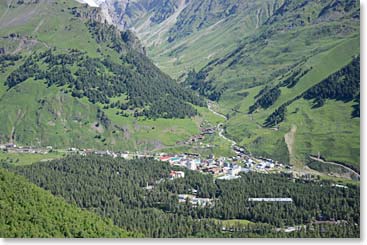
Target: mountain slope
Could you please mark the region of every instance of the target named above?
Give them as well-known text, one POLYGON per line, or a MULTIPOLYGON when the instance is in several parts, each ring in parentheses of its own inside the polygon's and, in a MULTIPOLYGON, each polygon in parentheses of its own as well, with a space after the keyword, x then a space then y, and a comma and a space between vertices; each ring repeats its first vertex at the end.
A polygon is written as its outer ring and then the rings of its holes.
POLYGON ((190 118, 198 113, 192 105, 203 105, 203 101, 190 91, 179 86, 169 77, 160 71, 144 54, 144 49, 137 38, 129 31, 120 32, 116 28, 104 23, 106 19, 99 9, 83 7, 74 1, 66 1, 62 3, 55 1, 24 1, 1 5, 1 35, 0 46, 5 53, 1 57, 1 69, 4 74, 1 78, 0 93, 1 142, 17 142, 21 144, 63 147, 68 146, 78 147, 124 149, 130 150, 139 149, 153 149, 171 145, 198 132, 198 127, 190 118))
MULTIPOLYGON (((319 108, 311 101, 302 99, 311 88, 320 84, 334 74, 327 84, 335 81, 335 76, 351 63, 354 58, 359 56, 359 6, 357 1, 285 1, 255 34, 243 39, 239 46, 222 58, 213 61, 198 72, 192 72, 186 81, 194 89, 213 100, 219 101, 221 112, 228 115, 229 119, 226 129, 228 136, 247 148, 253 154, 270 157, 286 162, 291 162, 302 170, 310 154, 316 155, 320 153, 322 157, 350 165, 359 166, 359 132, 358 101, 357 97, 347 100, 341 100, 332 95, 318 100, 320 104, 319 108)), ((340 83, 340 90, 348 90, 348 84, 356 84, 353 97, 359 95, 359 75, 346 74, 350 82, 340 83)), ((359 67, 359 63, 354 67, 359 67)))
POLYGON ((139 0, 125 0, 121 1, 108 0, 100 6, 112 22, 120 28, 133 30, 146 46, 148 54, 161 69, 174 77, 179 77, 192 68, 199 69, 214 58, 219 58, 236 46, 240 40, 258 29, 284 1, 280 0, 268 0, 264 1, 252 0, 248 1, 232 0, 228 1, 210 0, 202 1, 180 0, 157 0, 153 1, 139 0))
MULTIPOLYGON (((120 12, 130 19, 122 28, 131 28, 142 39, 148 54, 161 69, 182 80, 186 77, 186 85, 212 100, 219 102, 221 112, 230 118, 226 126, 227 135, 254 154, 270 157, 286 162, 290 162, 302 169, 310 154, 317 155, 349 165, 359 166, 359 119, 354 108, 358 108, 357 100, 343 101, 326 98, 318 101, 325 105, 316 109, 310 101, 301 99, 307 91, 347 66, 359 53, 359 2, 354 0, 339 1, 339 0, 255 1, 168 1, 173 7, 166 11, 165 4, 158 1, 154 8, 139 7, 140 11, 133 11, 132 6, 145 6, 143 1, 130 1, 120 12), (152 17, 157 11, 162 13, 163 18, 157 22, 152 21, 152 17), (135 22, 130 13, 138 13, 135 22), (341 129, 352 125, 349 131, 341 129), (288 111, 295 106, 294 111, 288 111), (343 109, 334 110, 339 107, 343 109)), ((114 8, 110 8, 112 16, 114 8)))
POLYGON ((67 204, 62 198, 53 196, 48 192, 27 181, 24 177, 19 176, 0 168, 0 189, 2 194, 0 198, 1 207, 0 226, 0 237, 21 238, 85 238, 118 238, 137 237, 136 234, 127 232, 113 225, 111 221, 102 218, 93 213, 82 210, 74 205, 67 204))

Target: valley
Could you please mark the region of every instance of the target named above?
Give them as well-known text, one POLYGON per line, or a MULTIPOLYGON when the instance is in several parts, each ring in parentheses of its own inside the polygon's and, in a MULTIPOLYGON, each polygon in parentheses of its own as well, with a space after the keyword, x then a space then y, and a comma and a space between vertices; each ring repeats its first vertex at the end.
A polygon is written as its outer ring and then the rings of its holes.
MULTIPOLYGON (((124 45, 130 45, 147 54, 160 69, 166 63, 155 58, 154 50, 163 55, 163 51, 152 47, 164 48, 165 52, 169 50, 165 45, 178 44, 181 40, 194 39, 188 46, 198 54, 192 55, 185 49, 177 57, 192 57, 204 65, 196 66, 192 60, 181 63, 195 65, 182 70, 178 76, 173 73, 183 65, 171 61, 169 69, 162 69, 173 77, 180 77, 181 84, 216 102, 222 115, 215 115, 229 120, 221 125, 222 131, 218 137, 210 140, 220 147, 220 154, 229 155, 231 146, 235 142, 253 154, 291 163, 302 170, 309 155, 320 153, 327 160, 344 162, 351 165, 359 165, 359 154, 352 149, 358 149, 359 141, 355 130, 344 133, 337 129, 350 122, 346 115, 356 104, 343 104, 345 110, 331 116, 341 119, 337 128, 332 128, 332 118, 322 116, 324 108, 312 109, 298 97, 331 74, 343 68, 359 51, 359 38, 351 29, 331 41, 323 35, 313 43, 302 44, 298 42, 325 25, 332 31, 340 31, 353 25, 353 17, 340 27, 332 21, 321 25, 315 20, 307 25, 273 34, 272 29, 282 29, 285 22, 279 21, 274 9, 295 6, 281 1, 269 2, 259 6, 257 0, 246 6, 234 5, 247 10, 240 14, 248 16, 246 11, 257 9, 254 27, 243 36, 238 35, 238 41, 232 40, 232 45, 225 40, 214 39, 209 42, 201 36, 211 28, 214 36, 221 37, 221 23, 213 21, 204 28, 199 28, 174 42, 165 40, 178 25, 194 6, 202 8, 190 2, 174 1, 173 8, 159 21, 155 22, 143 12, 139 12, 140 17, 131 14, 122 29, 129 27, 140 37, 145 48, 127 32, 124 44, 113 37, 113 29, 97 25, 91 26, 90 18, 101 20, 114 17, 113 9, 109 9, 109 17, 93 9, 90 13, 84 9, 77 10, 71 0, 64 6, 54 5, 46 11, 41 3, 19 5, 17 9, 43 13, 52 12, 61 21, 72 15, 62 26, 51 35, 43 17, 29 16, 31 20, 26 26, 19 22, 20 34, 12 37, 6 28, 2 28, 3 46, 11 51, 12 55, 34 48, 41 53, 53 46, 60 48, 56 55, 67 47, 86 51, 86 59, 98 58, 102 64, 109 54, 108 67, 119 61, 118 53, 124 45), (296 37, 289 45, 289 55, 280 58, 277 67, 271 64, 272 48, 278 47, 279 42, 292 35, 296 37), (277 131, 272 130, 263 123, 286 103, 290 103, 285 120, 278 120, 277 131), (259 51, 266 60, 254 62, 259 66, 247 65, 241 70, 245 51, 249 56, 259 51), (291 155, 285 139, 293 124, 299 128, 293 139, 291 155), (258 105, 259 101, 267 97, 276 88, 281 95, 268 105, 258 105), (261 50, 252 43, 270 32, 271 42, 260 43, 268 46, 261 50), (220 58, 216 58, 199 42, 205 42, 212 48, 223 51, 220 58), (155 28, 165 33, 160 42, 152 46, 150 38, 155 36, 155 28), (81 48, 76 32, 86 33, 90 40, 81 48), (29 28, 34 36, 26 48, 22 44, 29 28), (199 52, 208 53, 210 62, 196 59, 195 55, 206 57, 199 52), (226 41, 226 50, 216 48, 211 42, 221 44, 226 41), (61 33, 69 39, 69 43, 58 42, 61 33), (295 78, 297 79, 292 87, 281 85, 295 78), (264 72, 264 65, 274 68, 276 72, 264 72), (139 20, 147 20, 139 30, 139 20), (311 130, 315 131, 311 140, 307 135, 311 130), (301 126, 307 121, 312 122, 308 127, 301 126), (77 18, 82 18, 85 24, 76 22, 77 18), (106 35, 103 40, 98 39, 101 34, 106 35), (111 43, 115 47, 106 45, 102 41, 111 43), (292 106, 297 113, 289 113, 292 106), (329 146, 331 140, 337 147, 329 146), (301 46, 304 53, 298 53, 301 46), (354 142, 350 146, 344 142, 354 142), (327 125, 318 125, 321 121, 327 125), (285 68, 289 72, 282 73, 285 68), (192 69, 196 70, 190 75, 192 69)), ((36 103, 27 101, 29 109, 25 110, 20 98, 3 110, 1 136, 3 144, 15 137, 25 145, 73 146, 115 150, 119 149, 147 151, 169 148, 175 150, 183 147, 176 144, 200 132, 200 122, 211 120, 210 111, 205 111, 205 102, 182 95, 186 101, 196 107, 184 106, 174 115, 166 115, 172 111, 169 107, 180 108, 168 98, 150 105, 164 91, 158 91, 146 101, 131 97, 147 96, 147 93, 129 87, 133 82, 123 85, 116 93, 111 93, 111 87, 107 88, 109 96, 94 93, 92 86, 86 91, 65 88, 61 86, 81 86, 73 81, 57 83, 49 89, 38 82, 42 77, 37 72, 30 77, 34 80, 19 84, 17 90, 23 91, 36 88, 44 94, 34 94, 34 98, 45 97, 45 105, 38 109, 36 103), (61 111, 57 107, 47 108, 51 104, 61 104, 65 100, 69 101, 70 109, 61 111), (80 122, 79 108, 89 108, 89 116, 83 115, 86 120, 80 122), (64 94, 56 100, 46 94, 53 94, 58 90, 64 94), (16 119, 22 115, 32 121, 16 119), (42 125, 43 118, 50 118, 42 125), (166 111, 158 112, 164 107, 166 111)), ((8 103, 21 93, 3 87, 2 104, 8 103)), ((235 19, 244 16, 230 13, 222 24, 236 23, 235 19)), ((83 63, 76 61, 63 67, 75 74, 77 67, 83 63)), ((141 7, 147 11, 151 9, 155 13, 162 11, 158 4, 141 7)), ((148 71, 155 75, 155 83, 164 77, 151 66, 148 71)), ((232 6, 231 1, 225 6, 218 3, 209 12, 232 6)), ((1 82, 16 71, 9 65, 1 82)), ((138 64, 134 54, 125 58, 125 62, 138 64)), ((352 116, 352 126, 358 128, 360 118, 352 116)), ((1 18, 12 20, 13 16, 8 9, 1 18)), ((111 81, 119 76, 131 75, 115 73, 106 78, 111 81)), ((323 107, 332 108, 336 104, 329 99, 323 107)), ((128 9, 140 5, 138 1, 133 4, 124 6, 128 9)), ((41 67, 48 64, 38 59, 37 65, 41 67)), ((228 28, 229 37, 238 32, 228 28)), ((304 6, 306 15, 308 7, 315 6, 308 3, 304 6)), ((19 66, 25 59, 20 59, 14 67, 19 66)), ((144 88, 147 84, 137 78, 144 88)), ((293 15, 285 11, 282 16, 293 15)), ((12 32, 16 31, 16 26, 11 26, 12 32)), ((147 69, 139 64, 140 69, 147 69)), ((213 126, 218 124, 212 121, 213 126)))
POLYGON ((0 213, 0 236, 12 238, 141 238, 360 238, 360 173, 362 168, 360 152, 360 58, 360 3, 355 0, 202 0, 64 0, 2 0, 0 6, 0 156, 0 213))

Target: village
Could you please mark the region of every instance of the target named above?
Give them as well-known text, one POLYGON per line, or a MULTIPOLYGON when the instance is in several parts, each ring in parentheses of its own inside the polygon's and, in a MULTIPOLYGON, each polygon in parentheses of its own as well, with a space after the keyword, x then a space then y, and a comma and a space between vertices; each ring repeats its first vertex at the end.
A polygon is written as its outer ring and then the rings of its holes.
MULTIPOLYGON (((77 154, 83 156, 91 155, 106 156, 117 158, 129 159, 144 158, 153 158, 158 161, 167 162, 172 166, 177 167, 176 171, 171 170, 169 179, 172 180, 179 178, 185 178, 184 168, 193 171, 197 171, 203 174, 209 174, 213 175, 214 179, 223 180, 233 180, 241 177, 240 173, 247 173, 252 171, 265 173, 284 170, 290 167, 270 159, 262 159, 251 157, 245 154, 245 150, 237 146, 233 146, 233 150, 237 155, 233 157, 217 157, 212 154, 206 157, 196 154, 188 153, 176 154, 172 154, 160 152, 150 153, 128 152, 116 152, 108 150, 80 149, 76 148, 60 149, 55 149, 51 146, 41 147, 19 146, 12 143, 0 145, 0 150, 6 153, 13 154, 42 154, 46 155, 53 152, 65 153, 66 155, 71 154, 77 154)), ((197 190, 192 190, 191 194, 179 194, 179 203, 184 203, 188 201, 193 207, 209 207, 214 205, 214 201, 207 198, 200 198, 196 196, 197 190)), ((149 190, 155 187, 147 185, 145 189, 149 190)))
MULTIPOLYGON (((90 155, 109 156, 115 158, 133 159, 136 158, 153 158, 160 161, 167 162, 172 166, 186 168, 193 171, 197 171, 206 174, 212 174, 215 178, 220 179, 228 180, 240 178, 239 174, 242 172, 247 173, 251 171, 262 172, 279 171, 286 168, 291 168, 271 159, 251 157, 245 154, 244 149, 234 146, 233 150, 235 151, 237 155, 233 157, 217 157, 211 154, 207 157, 204 157, 199 154, 186 153, 178 154, 159 153, 157 152, 151 153, 127 152, 116 152, 108 150, 99 150, 87 149, 69 148, 65 150, 55 149, 52 146, 42 147, 20 146, 9 143, 10 144, 0 145, 0 150, 7 153, 14 154, 48 154, 52 152, 60 152, 68 154, 78 154, 84 156, 90 155)), ((177 177, 185 177, 178 174, 177 177)))
MULTIPOLYGON (((249 156, 245 154, 245 150, 233 145, 233 149, 236 154, 234 157, 217 157, 212 154, 206 157, 197 154, 187 153, 178 154, 158 153, 120 152, 116 152, 108 150, 78 149, 79 148, 55 149, 51 146, 41 147, 19 146, 15 144, 9 143, 10 144, 0 145, 0 150, 6 153, 13 154, 42 154, 46 155, 53 152, 65 153, 66 155, 75 154, 83 156, 91 155, 106 156, 117 158, 129 159, 144 158, 153 158, 158 161, 167 162, 178 170, 171 170, 169 179, 172 180, 180 178, 185 178, 185 169, 193 171, 197 171, 203 174, 212 174, 215 180, 233 180, 241 177, 240 173, 247 173, 253 171, 265 173, 284 170, 286 166, 270 159, 260 159, 249 156)), ((181 203, 189 202, 193 207, 209 207, 215 204, 212 199, 196 197, 197 190, 192 190, 191 194, 180 194, 178 202, 181 203)), ((155 187, 147 185, 145 189, 149 190, 155 187)))

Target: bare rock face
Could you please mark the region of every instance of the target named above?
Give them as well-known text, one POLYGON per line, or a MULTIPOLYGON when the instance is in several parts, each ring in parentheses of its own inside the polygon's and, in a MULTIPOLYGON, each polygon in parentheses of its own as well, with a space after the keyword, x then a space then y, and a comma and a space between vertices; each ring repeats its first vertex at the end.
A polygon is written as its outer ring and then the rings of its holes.
MULTIPOLYGON (((133 32, 129 30, 124 28, 126 24, 124 18, 125 10, 121 10, 117 11, 117 14, 113 14, 116 8, 125 8, 129 2, 129 0, 111 1, 108 0, 104 1, 100 0, 102 1, 90 3, 81 7, 76 7, 71 10, 73 15, 77 17, 86 19, 104 24, 114 25, 115 29, 115 35, 122 39, 127 45, 139 53, 146 55, 146 51, 139 39, 133 32), (112 8, 110 5, 112 4, 116 5, 112 8), (97 7, 93 7, 98 4, 101 4, 97 7)), ((83 3, 88 3, 84 0, 83 0, 83 3)))
POLYGON ((125 16, 130 0, 75 0, 81 3, 87 4, 90 7, 100 8, 100 12, 101 16, 107 23, 112 24, 113 24, 120 29, 125 29, 126 25, 127 25, 125 16))
POLYGON ((118 0, 120 1, 112 0, 108 0, 106 1, 100 5, 101 8, 103 13, 108 16, 112 24, 116 25, 119 29, 126 29, 128 24, 127 23, 127 19, 126 15, 127 9, 130 3, 130 0, 118 0))
POLYGON ((128 30, 123 32, 121 36, 124 42, 129 46, 138 52, 142 54, 146 55, 146 50, 143 46, 139 39, 132 31, 128 30))
POLYGON ((95 21, 102 23, 105 23, 112 24, 110 19, 106 16, 100 8, 89 8, 86 4, 84 7, 76 8, 71 9, 72 14, 77 17, 80 18, 87 19, 95 21))
POLYGON ((87 4, 92 7, 99 7, 102 13, 109 24, 113 24, 122 30, 129 29, 133 27, 138 22, 142 19, 148 17, 151 23, 158 24, 169 18, 169 17, 173 15, 181 3, 185 1, 189 3, 189 0, 150 0, 152 1, 144 0, 76 0, 76 1, 87 4))

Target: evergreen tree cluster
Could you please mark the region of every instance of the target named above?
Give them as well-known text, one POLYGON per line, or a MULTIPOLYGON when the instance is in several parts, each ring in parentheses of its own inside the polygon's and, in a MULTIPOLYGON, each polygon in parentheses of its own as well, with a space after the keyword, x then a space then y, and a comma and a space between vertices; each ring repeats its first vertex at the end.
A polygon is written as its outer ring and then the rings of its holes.
MULTIPOLYGON (((299 69, 293 72, 284 80, 273 88, 270 88, 267 86, 259 92, 259 94, 255 97, 257 100, 253 105, 249 107, 249 114, 252 114, 257 109, 261 107, 261 108, 266 109, 272 106, 277 100, 281 95, 281 91, 280 88, 283 87, 292 88, 298 83, 301 78, 309 72, 312 68, 310 68, 303 71, 299 69)), ((282 115, 281 116, 282 110, 280 107, 278 111, 273 114, 275 115, 279 115, 279 119, 281 119, 282 115)), ((269 118, 269 120, 274 120, 270 118, 269 118)))
POLYGON ((18 84, 23 82, 29 78, 34 76, 40 72, 40 70, 38 64, 30 57, 26 59, 25 59, 24 63, 8 76, 5 83, 9 88, 16 86, 18 84))
POLYGON ((270 127, 277 126, 277 125, 285 120, 287 110, 287 106, 285 105, 283 105, 278 108, 265 120, 264 125, 266 127, 270 127))
POLYGON ((41 80, 45 80, 48 86, 54 85, 66 88, 73 96, 78 98, 87 97, 91 103, 101 103, 109 107, 117 106, 116 101, 113 105, 110 100, 113 97, 118 97, 122 95, 128 95, 128 102, 123 104, 119 104, 119 109, 126 110, 135 111, 135 116, 145 116, 149 118, 180 118, 191 117, 197 114, 197 112, 192 105, 204 106, 204 101, 189 90, 184 88, 175 82, 168 76, 164 74, 157 68, 142 54, 132 51, 121 56, 121 63, 113 62, 111 58, 107 57, 103 59, 90 57, 80 51, 72 49, 65 53, 60 53, 50 50, 39 54, 35 54, 27 58, 23 64, 9 75, 6 81, 6 85, 11 88, 24 81, 30 78, 41 80), (45 70, 39 67, 47 67, 45 70))
POLYGON ((16 61, 20 60, 23 57, 20 55, 19 55, 4 54, 0 55, 0 72, 2 72, 4 73, 6 68, 9 67, 14 66, 16 61))
POLYGON ((120 228, 112 224, 112 220, 104 219, 92 212, 82 210, 74 204, 67 204, 62 198, 53 196, 44 190, 27 181, 24 177, 16 175, 0 168, 0 188, 1 194, 0 201, 1 205, 0 226, 0 236, 4 238, 98 238, 102 237, 111 238, 137 237, 142 235, 127 232, 120 228))
POLYGON ((359 101, 360 91, 360 57, 358 57, 353 59, 353 61, 345 67, 330 76, 318 84, 314 86, 305 92, 303 96, 305 99, 314 101, 314 108, 323 107, 325 99, 332 99, 347 102, 354 100, 359 101))
MULTIPOLYGON (((356 103, 353 107, 352 117, 360 117, 360 58, 359 56, 355 58, 347 65, 338 71, 334 73, 319 83, 315 85, 300 95, 288 101, 275 110, 264 122, 264 127, 271 127, 285 120, 287 108, 290 104, 299 99, 303 98, 307 100, 313 100, 313 108, 317 108, 322 107, 327 99, 342 101, 346 103, 352 101, 356 103)), ((267 95, 265 92, 260 92, 263 94, 261 98, 267 95)), ((307 73, 309 69, 301 73, 303 74, 307 73)))
POLYGON ((83 157, 79 156, 71 156, 64 159, 35 164, 30 166, 10 167, 9 169, 27 177, 30 181, 56 195, 61 195, 68 203, 76 203, 79 207, 94 211, 104 217, 111 218, 115 224, 128 230, 142 233, 149 237, 227 237, 252 237, 268 235, 272 237, 293 236, 307 237, 313 234, 322 237, 338 236, 353 237, 359 236, 359 186, 349 185, 345 188, 334 187, 332 181, 318 180, 295 179, 289 174, 261 174, 255 173, 241 174, 241 178, 232 181, 222 180, 214 181, 212 176, 184 169, 186 175, 183 179, 167 180, 172 169, 169 164, 149 159, 125 160, 94 156, 83 157), (195 207, 188 203, 179 204, 177 195, 195 193, 198 197, 211 198, 215 204, 205 207, 195 207), (221 220, 231 220, 234 219, 245 219, 256 223, 248 226, 234 225, 229 234, 223 233, 221 220), (292 198, 293 202, 285 203, 252 202, 248 198, 267 198, 265 197, 292 198), (307 225, 303 230, 290 235, 274 230, 280 227, 307 225), (153 185, 154 189, 146 189, 146 185, 153 185), (318 227, 322 227, 323 232, 317 231, 318 227), (327 225, 332 221, 339 224, 327 225))
POLYGON ((219 101, 220 98, 224 90, 225 89, 220 89, 213 86, 213 82, 211 81, 206 81, 207 75, 207 71, 206 73, 203 69, 199 72, 195 72, 194 70, 191 70, 188 74, 186 79, 184 83, 191 87, 192 90, 197 91, 198 91, 200 95, 204 96, 213 101, 219 101))
POLYGON ((250 106, 249 111, 250 114, 260 107, 264 109, 266 109, 273 105, 278 98, 279 98, 281 94, 281 89, 280 91, 279 87, 276 87, 271 89, 258 99, 254 105, 250 106))

